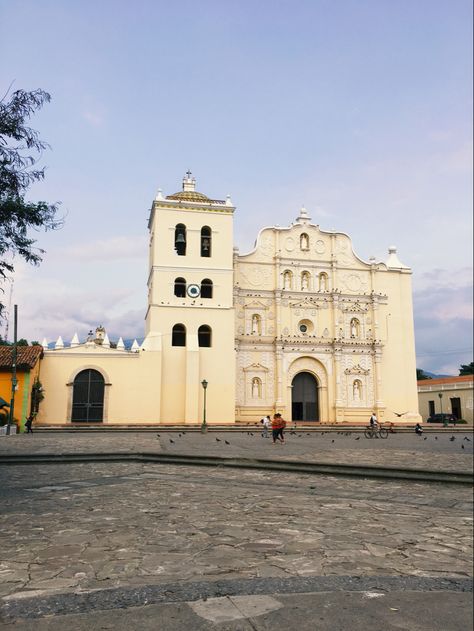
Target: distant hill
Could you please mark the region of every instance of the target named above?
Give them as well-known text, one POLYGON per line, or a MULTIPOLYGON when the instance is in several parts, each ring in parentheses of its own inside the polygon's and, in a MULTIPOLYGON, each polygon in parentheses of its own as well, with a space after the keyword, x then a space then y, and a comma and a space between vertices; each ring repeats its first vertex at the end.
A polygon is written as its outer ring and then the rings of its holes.
POLYGON ((427 375, 433 379, 441 378, 452 377, 456 375, 439 374, 436 374, 425 370, 423 372, 427 375))

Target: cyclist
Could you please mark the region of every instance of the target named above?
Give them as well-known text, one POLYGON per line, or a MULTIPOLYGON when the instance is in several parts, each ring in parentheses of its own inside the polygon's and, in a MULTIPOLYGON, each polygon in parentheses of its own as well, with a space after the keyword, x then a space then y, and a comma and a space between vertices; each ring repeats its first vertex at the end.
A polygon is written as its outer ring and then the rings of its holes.
POLYGON ((370 419, 370 425, 371 429, 376 430, 378 429, 378 422, 376 413, 374 411, 371 416, 370 419))

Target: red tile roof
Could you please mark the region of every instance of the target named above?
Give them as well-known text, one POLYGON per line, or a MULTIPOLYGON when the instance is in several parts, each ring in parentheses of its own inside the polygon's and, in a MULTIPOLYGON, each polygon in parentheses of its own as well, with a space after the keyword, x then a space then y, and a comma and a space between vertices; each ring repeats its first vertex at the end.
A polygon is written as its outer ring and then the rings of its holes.
MULTIPOLYGON (((33 346, 17 346, 17 368, 22 369, 30 369, 34 367, 43 354, 43 347, 39 345, 33 346)), ((0 346, 0 369, 12 369, 12 346, 0 346)))
POLYGON ((467 382, 472 382, 474 378, 474 375, 462 375, 464 376, 450 377, 446 377, 434 379, 420 380, 417 381, 418 386, 427 385, 436 385, 467 382))

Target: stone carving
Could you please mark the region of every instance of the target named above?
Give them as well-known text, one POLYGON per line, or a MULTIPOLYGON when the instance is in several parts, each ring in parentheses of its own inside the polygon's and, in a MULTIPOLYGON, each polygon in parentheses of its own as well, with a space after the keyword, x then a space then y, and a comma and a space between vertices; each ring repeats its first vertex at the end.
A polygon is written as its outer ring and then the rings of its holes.
POLYGON ((370 372, 370 370, 365 368, 358 363, 358 364, 349 368, 346 368, 344 372, 347 375, 368 375, 370 372))
POLYGON ((320 255, 325 253, 326 249, 326 246, 323 240, 317 240, 315 244, 315 249, 316 253, 320 254, 320 255))
POLYGON ((290 252, 294 250, 295 246, 295 243, 293 238, 291 237, 287 237, 285 241, 285 249, 290 252))

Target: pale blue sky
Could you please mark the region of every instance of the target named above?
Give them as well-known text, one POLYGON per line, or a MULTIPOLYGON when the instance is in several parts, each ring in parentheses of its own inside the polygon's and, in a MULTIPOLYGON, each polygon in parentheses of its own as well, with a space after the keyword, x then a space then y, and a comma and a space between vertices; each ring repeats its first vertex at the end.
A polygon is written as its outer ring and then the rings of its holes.
POLYGON ((13 297, 21 312, 20 334, 30 338, 83 336, 92 325, 106 324, 112 336, 142 335, 146 295, 146 221, 151 201, 159 186, 168 194, 179 190, 183 172, 191 167, 201 191, 219 199, 230 193, 236 206, 235 241, 242 251, 249 249, 263 224, 289 225, 304 202, 316 224, 349 232, 359 256, 385 258, 388 246, 396 243, 401 260, 413 268, 418 365, 429 370, 455 373, 458 365, 472 360, 472 8, 470 0, 336 0, 156 2, 45 0, 40 1, 0 1, 0 90, 3 94, 13 79, 15 88, 44 88, 53 99, 31 122, 54 149, 46 154, 47 180, 32 191, 33 197, 62 201, 67 223, 61 232, 38 236, 48 252, 39 270, 18 265, 13 297))

